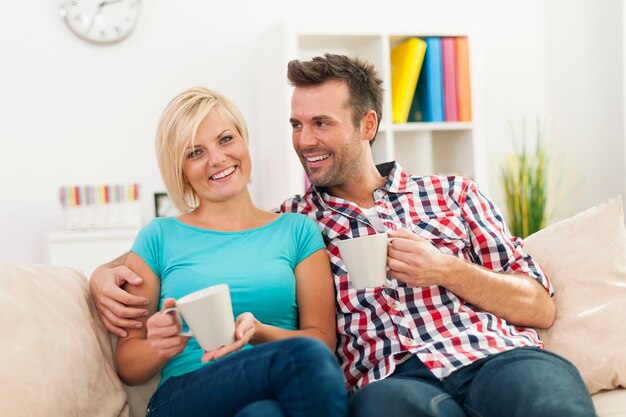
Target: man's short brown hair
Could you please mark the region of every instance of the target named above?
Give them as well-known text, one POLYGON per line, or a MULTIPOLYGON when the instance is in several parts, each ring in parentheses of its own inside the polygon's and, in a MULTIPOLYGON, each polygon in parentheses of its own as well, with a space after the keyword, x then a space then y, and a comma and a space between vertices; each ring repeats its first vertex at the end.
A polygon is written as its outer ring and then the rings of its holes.
POLYGON ((382 81, 373 65, 366 61, 356 57, 326 53, 324 56, 315 57, 308 61, 292 60, 288 65, 288 80, 294 87, 306 87, 319 85, 331 80, 342 80, 346 82, 349 90, 353 125, 358 129, 362 117, 370 110, 374 110, 377 116, 377 132, 382 118, 382 110, 383 94, 382 81))

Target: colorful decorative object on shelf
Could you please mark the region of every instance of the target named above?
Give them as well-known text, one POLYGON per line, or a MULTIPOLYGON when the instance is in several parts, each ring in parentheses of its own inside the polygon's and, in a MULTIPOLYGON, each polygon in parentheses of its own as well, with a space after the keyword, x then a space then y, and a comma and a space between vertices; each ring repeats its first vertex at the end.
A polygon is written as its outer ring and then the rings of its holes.
MULTIPOLYGON (((423 63, 416 85, 407 119, 401 120, 394 117, 393 122, 472 122, 469 62, 469 49, 468 38, 464 36, 453 36, 443 37, 435 36, 423 38, 425 50, 420 52, 420 63, 423 63)), ((392 54, 392 70, 394 67, 394 58, 392 54)), ((409 54, 410 50, 405 50, 404 54, 409 54)), ((396 110, 395 100, 392 109, 396 110)), ((403 84, 408 84, 408 79, 403 84)), ((404 74, 410 74, 407 70, 404 74)))
POLYGON ((139 198, 139 183, 128 184, 82 185, 62 186, 59 191, 61 205, 64 209, 65 225, 67 229, 88 229, 141 227, 141 214, 139 198))

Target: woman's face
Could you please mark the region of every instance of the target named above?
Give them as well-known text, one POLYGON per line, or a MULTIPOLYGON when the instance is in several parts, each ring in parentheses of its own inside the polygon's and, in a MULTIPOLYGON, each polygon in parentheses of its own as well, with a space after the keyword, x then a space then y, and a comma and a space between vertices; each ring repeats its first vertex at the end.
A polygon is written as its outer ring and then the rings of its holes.
POLYGON ((195 143, 186 149, 183 167, 183 178, 194 190, 201 201, 214 202, 226 201, 239 195, 244 191, 247 191, 247 185, 251 170, 251 163, 247 144, 242 136, 238 132, 234 124, 226 120, 217 111, 211 111, 204 119, 199 126, 196 135, 195 143))

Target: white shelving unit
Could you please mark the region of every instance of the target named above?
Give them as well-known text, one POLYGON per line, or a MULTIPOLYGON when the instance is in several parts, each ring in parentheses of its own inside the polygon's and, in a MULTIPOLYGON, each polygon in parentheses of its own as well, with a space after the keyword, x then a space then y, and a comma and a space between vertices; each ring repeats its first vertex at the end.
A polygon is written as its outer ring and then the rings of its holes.
MULTIPOLYGON (((290 103, 292 88, 288 83, 286 75, 287 63, 293 59, 308 59, 328 52, 360 57, 374 64, 383 80, 384 94, 383 117, 373 149, 375 162, 379 163, 396 160, 409 172, 416 175, 442 174, 459 174, 475 179, 485 190, 487 167, 481 161, 485 154, 484 146, 479 139, 477 122, 409 123, 397 124, 391 123, 391 76, 390 51, 392 47, 409 37, 440 36, 467 36, 470 43, 470 76, 474 78, 473 74, 471 36, 467 33, 420 33, 418 28, 411 34, 365 33, 319 33, 297 30, 286 24, 282 24, 274 28, 259 39, 258 48, 257 86, 256 129, 252 134, 255 170, 253 174, 253 187, 256 202, 263 208, 275 207, 288 196, 304 192, 304 172, 291 144, 290 103)), ((476 88, 472 78, 472 96, 476 88)), ((476 115, 474 100, 471 107, 476 115)))
POLYGON ((52 232, 46 235, 46 263, 61 266, 69 266, 83 271, 88 278, 97 267, 129 251, 139 230, 135 228, 109 229, 73 230, 52 232))

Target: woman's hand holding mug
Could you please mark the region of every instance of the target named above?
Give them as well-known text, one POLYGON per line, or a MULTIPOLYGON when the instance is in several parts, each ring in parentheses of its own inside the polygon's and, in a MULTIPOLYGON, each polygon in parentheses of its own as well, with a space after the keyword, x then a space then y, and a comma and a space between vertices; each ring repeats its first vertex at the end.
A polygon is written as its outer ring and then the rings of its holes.
POLYGON ((149 318, 147 322, 147 336, 151 346, 156 351, 158 355, 166 359, 170 359, 183 351, 189 340, 189 337, 179 335, 181 324, 177 315, 167 314, 162 313, 175 305, 175 299, 166 299, 163 304, 163 309, 158 313, 149 318))
POLYGON ((257 322, 252 313, 248 312, 240 314, 235 322, 235 340, 230 344, 220 347, 215 350, 205 352, 202 358, 202 362, 207 362, 211 360, 217 359, 226 355, 229 353, 241 350, 254 337, 256 330, 256 324, 257 322))

